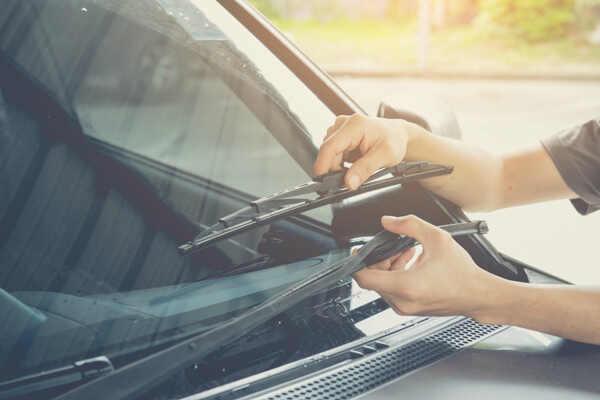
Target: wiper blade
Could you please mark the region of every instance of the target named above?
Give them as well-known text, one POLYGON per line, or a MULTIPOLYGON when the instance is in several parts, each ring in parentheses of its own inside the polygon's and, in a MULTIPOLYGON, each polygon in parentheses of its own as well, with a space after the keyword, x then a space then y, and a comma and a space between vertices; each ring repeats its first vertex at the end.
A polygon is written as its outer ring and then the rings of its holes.
MULTIPOLYGON (((368 265, 384 260, 417 244, 413 238, 396 235, 386 230, 377 234, 355 253, 318 271, 313 273, 257 306, 221 325, 154 354, 71 391, 62 396, 57 400, 102 400, 108 397, 114 400, 128 400, 133 399, 159 384, 182 368, 192 365, 200 359, 220 349, 283 312, 287 309, 326 289, 368 265)), ((470 222, 440 226, 454 236, 487 233, 487 225, 482 221, 470 222)))
POLYGON ((24 398, 33 397, 34 394, 53 389, 70 386, 87 382, 114 370, 113 366, 109 359, 105 356, 101 356, 78 361, 66 366, 6 381, 0 382, 0 399, 24 398))
POLYGON ((182 244, 178 248, 181 253, 188 253, 256 227, 270 223, 276 220, 298 214, 354 196, 371 191, 417 180, 451 173, 453 167, 421 161, 403 162, 393 167, 380 169, 356 190, 350 190, 344 186, 344 177, 346 169, 317 177, 312 181, 285 191, 253 201, 250 205, 219 219, 217 223, 195 237, 192 241, 182 244), (392 177, 385 177, 391 173, 392 177))

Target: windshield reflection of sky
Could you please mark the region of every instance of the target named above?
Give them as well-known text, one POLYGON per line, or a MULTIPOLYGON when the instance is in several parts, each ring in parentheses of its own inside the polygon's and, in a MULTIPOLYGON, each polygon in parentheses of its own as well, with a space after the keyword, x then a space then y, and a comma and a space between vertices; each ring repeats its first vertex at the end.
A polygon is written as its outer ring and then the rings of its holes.
POLYGON ((265 295, 284 288, 314 272, 321 269, 343 257, 343 252, 336 252, 331 255, 311 258, 297 262, 278 266, 263 270, 231 276, 188 283, 167 287, 148 289, 108 295, 112 300, 126 305, 138 307, 149 313, 164 316, 165 311, 171 312, 176 309, 180 313, 231 301, 235 298, 240 298, 257 295, 264 300, 265 295))

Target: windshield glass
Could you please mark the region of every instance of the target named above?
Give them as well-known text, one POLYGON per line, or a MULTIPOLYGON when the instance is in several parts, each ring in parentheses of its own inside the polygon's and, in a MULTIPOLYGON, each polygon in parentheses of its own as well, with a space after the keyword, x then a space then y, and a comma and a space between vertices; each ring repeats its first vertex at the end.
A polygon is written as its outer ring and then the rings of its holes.
MULTIPOLYGON (((264 226, 216 244, 186 258, 177 253, 177 245, 253 199, 307 181, 316 147, 334 115, 291 72, 216 2, 177 0, 94 1, 88 0, 5 1, 0 21, 0 310, 5 317, 0 333, 0 376, 8 379, 106 354, 117 367, 236 315, 317 270, 348 255, 348 249, 338 249, 328 227, 328 212, 316 214, 317 219, 299 217, 264 226)), ((356 339, 366 332, 358 325, 290 350, 291 343, 282 341, 289 326, 279 323, 262 342, 262 357, 246 357, 245 362, 266 368, 356 339)), ((339 288, 289 318, 309 330, 311 318, 335 322, 322 305, 333 299, 347 309, 360 308, 361 315, 351 321, 359 323, 382 309, 365 310, 363 306, 377 296, 357 297, 358 287, 342 281, 339 288)), ((202 382, 207 387, 221 381, 207 373, 202 382)), ((228 368, 246 368, 242 361, 223 361, 228 368)), ((399 323, 389 317, 380 328, 399 323)), ((210 372, 225 375, 226 367, 210 372)))

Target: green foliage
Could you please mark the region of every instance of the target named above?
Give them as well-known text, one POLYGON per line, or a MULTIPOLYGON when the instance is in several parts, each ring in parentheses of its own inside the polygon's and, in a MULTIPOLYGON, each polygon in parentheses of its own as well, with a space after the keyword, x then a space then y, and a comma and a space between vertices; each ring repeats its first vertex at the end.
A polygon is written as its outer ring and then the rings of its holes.
POLYGON ((567 34, 575 19, 575 0, 481 0, 480 8, 480 22, 484 22, 488 28, 531 42, 546 41, 563 37, 567 34))
POLYGON ((272 0, 250 0, 250 3, 263 14, 267 17, 272 19, 280 17, 280 12, 274 4, 272 0))

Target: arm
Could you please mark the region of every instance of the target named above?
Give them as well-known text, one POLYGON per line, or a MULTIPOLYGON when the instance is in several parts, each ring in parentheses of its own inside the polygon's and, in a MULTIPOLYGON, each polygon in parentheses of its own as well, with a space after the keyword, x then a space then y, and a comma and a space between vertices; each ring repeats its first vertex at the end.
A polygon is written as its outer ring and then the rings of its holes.
MULTIPOLYGON (((445 232, 417 218, 409 216, 401 218, 383 217, 383 227, 395 233, 415 237, 423 246, 423 252, 409 269, 405 269, 414 253, 407 252, 360 271, 354 277, 363 288, 375 290, 400 314, 421 315, 467 315, 481 322, 510 324, 538 330, 580 341, 600 344, 600 288, 546 285, 532 285, 513 282, 495 276, 478 267, 466 252, 445 232)), ((405 159, 421 159, 455 166, 455 172, 448 176, 432 178, 423 183, 429 189, 469 210, 492 209, 550 199, 576 197, 564 182, 546 151, 540 146, 504 156, 494 155, 454 140, 433 136, 418 126, 399 120, 388 120, 358 116, 337 118, 335 125, 330 128, 315 164, 315 173, 320 174, 340 168, 343 160, 355 161, 346 175, 346 186, 355 188, 378 168, 393 165, 405 159)), ((575 152, 595 147, 597 139, 600 144, 600 124, 589 124, 597 134, 584 136, 567 137, 569 141, 578 140, 593 141, 584 145, 566 147, 575 152)), ((585 171, 584 177, 597 177, 596 173, 590 173, 596 166, 593 157, 576 158, 571 155, 568 159, 581 161, 574 170, 578 172, 585 171)), ((585 198, 595 200, 594 182, 579 178, 579 192, 586 194, 585 198)))
POLYGON ((377 169, 386 166, 391 166, 403 160, 423 160, 455 166, 452 175, 428 179, 422 183, 435 193, 452 201, 466 210, 490 210, 538 201, 562 198, 575 197, 574 193, 567 187, 542 146, 504 156, 495 155, 459 141, 432 135, 417 125, 401 120, 392 120, 355 115, 338 117, 328 132, 315 164, 315 174, 321 174, 339 168, 344 160, 355 161, 346 177, 346 184, 354 189, 377 169), (360 154, 356 160, 348 156, 356 151, 360 154))
POLYGON ((454 166, 454 171, 452 175, 426 180, 423 185, 435 193, 454 202, 468 211, 487 211, 542 201, 576 197, 562 179, 550 157, 541 145, 504 155, 496 155, 458 141, 421 132, 417 132, 409 141, 406 159, 423 159, 454 166))
POLYGON ((486 304, 481 304, 481 309, 472 316, 481 322, 513 325, 546 332, 557 336, 600 345, 600 288, 563 285, 536 285, 505 281, 498 278, 493 284, 490 290, 491 296, 487 298, 486 304))
POLYGON ((355 273, 356 280, 361 287, 378 291, 397 313, 412 315, 467 315, 483 323, 509 324, 537 330, 578 341, 600 344, 600 289, 561 285, 533 285, 509 281, 493 275, 478 267, 463 248, 446 232, 416 217, 410 216, 400 218, 384 217, 382 221, 384 228, 395 233, 414 237, 423 245, 423 252, 409 269, 405 269, 414 254, 407 252, 355 273))

